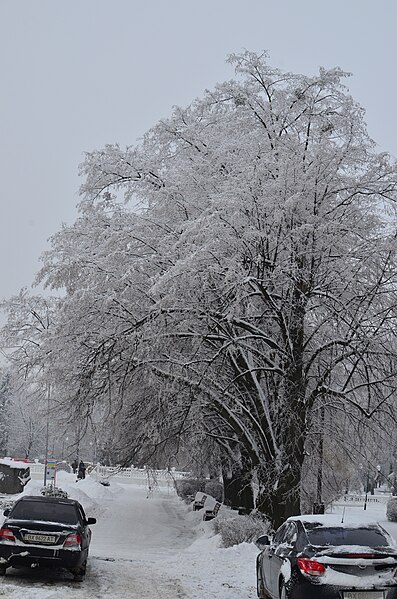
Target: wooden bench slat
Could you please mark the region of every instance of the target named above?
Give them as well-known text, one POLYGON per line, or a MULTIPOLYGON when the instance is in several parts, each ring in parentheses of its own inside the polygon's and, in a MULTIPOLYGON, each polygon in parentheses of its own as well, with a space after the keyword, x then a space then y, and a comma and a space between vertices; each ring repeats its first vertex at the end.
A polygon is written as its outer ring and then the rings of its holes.
POLYGON ((203 517, 203 520, 206 521, 214 519, 217 515, 219 511, 222 504, 218 502, 216 502, 214 508, 211 510, 205 510, 203 517))

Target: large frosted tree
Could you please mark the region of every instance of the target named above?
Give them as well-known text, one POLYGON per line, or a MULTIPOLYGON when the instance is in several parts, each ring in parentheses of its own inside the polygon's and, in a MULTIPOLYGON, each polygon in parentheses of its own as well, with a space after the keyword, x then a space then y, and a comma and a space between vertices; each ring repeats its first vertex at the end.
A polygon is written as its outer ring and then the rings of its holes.
POLYGON ((184 425, 190 418, 200 423, 200 430, 215 438, 245 485, 255 473, 259 483, 258 507, 277 523, 298 510, 304 449, 314 409, 324 404, 342 412, 347 406, 354 419, 393 416, 392 396, 396 381, 395 325, 396 313, 395 225, 396 165, 387 155, 378 153, 366 130, 362 111, 341 83, 345 75, 340 69, 322 70, 314 77, 285 73, 268 65, 267 57, 247 52, 230 58, 236 69, 236 79, 217 86, 186 109, 176 109, 171 117, 150 130, 139 147, 123 149, 113 145, 88 154, 81 170, 84 177, 80 219, 53 237, 53 248, 46 254, 40 278, 54 288, 65 287, 67 291, 51 342, 52 358, 77 390, 74 397, 91 409, 97 397, 133 404, 145 400, 145 386, 133 383, 145 372, 144 380, 163 381, 171 390, 168 402, 168 413, 184 425), (116 199, 122 192, 132 208, 118 205, 116 199), (61 345, 67 334, 67 361, 61 345))

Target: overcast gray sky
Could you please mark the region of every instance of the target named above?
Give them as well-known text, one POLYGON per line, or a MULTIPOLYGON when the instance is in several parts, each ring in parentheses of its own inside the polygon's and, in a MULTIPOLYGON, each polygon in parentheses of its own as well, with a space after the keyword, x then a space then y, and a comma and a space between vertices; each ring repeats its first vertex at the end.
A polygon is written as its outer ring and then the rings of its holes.
POLYGON ((22 286, 30 286, 40 265, 39 256, 48 246, 47 238, 59 229, 62 223, 75 221, 80 181, 77 172, 84 153, 111 143, 132 145, 161 118, 169 115, 173 105, 186 105, 217 82, 232 78, 234 72, 225 62, 227 54, 244 50, 269 50, 272 65, 288 70, 312 75, 321 66, 339 66, 355 75, 349 81, 350 93, 366 108, 369 131, 381 149, 397 156, 396 82, 397 35, 397 3, 392 0, 105 0, 0 0, 0 66, 2 89, 0 99, 0 175, 1 179, 0 298, 17 293, 22 286))

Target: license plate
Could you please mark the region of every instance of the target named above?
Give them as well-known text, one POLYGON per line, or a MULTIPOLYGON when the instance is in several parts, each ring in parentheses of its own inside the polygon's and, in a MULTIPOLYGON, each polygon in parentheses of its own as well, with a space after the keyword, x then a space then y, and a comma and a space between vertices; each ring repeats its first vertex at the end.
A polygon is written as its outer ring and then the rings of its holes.
POLYGON ((343 599, 383 599, 385 598, 385 594, 381 591, 369 591, 371 592, 365 591, 361 592, 359 591, 355 591, 353 592, 344 592, 343 595, 343 599))
POLYGON ((55 543, 56 539, 56 537, 51 535, 31 534, 29 533, 24 535, 24 539, 25 543, 27 541, 41 543, 47 543, 51 544, 55 543))

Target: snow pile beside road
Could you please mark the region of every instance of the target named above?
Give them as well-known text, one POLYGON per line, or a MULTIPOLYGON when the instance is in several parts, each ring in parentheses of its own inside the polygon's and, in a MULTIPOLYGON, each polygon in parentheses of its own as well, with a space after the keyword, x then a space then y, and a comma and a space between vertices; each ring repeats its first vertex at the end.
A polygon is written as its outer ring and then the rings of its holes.
MULTIPOLYGON (((258 548, 252 543, 244 543, 228 548, 222 547, 221 535, 214 533, 213 521, 203 522, 203 510, 194 511, 180 500, 178 510, 188 527, 194 530, 196 539, 181 552, 169 555, 163 562, 158 564, 164 570, 164 574, 173 575, 177 574, 182 587, 187 590, 189 599, 201 599, 205 597, 212 599, 256 599, 256 582, 255 567, 258 548)), ((236 517, 235 513, 223 506, 223 518, 236 517)))
MULTIPOLYGON (((56 486, 67 492, 69 498, 79 501, 83 507, 88 517, 99 517, 104 513, 103 501, 116 494, 125 492, 119 485, 115 484, 106 488, 98 482, 92 477, 88 476, 83 480, 76 481, 76 475, 61 471, 57 475, 56 482, 56 486)), ((31 479, 27 484, 21 494, 13 497, 16 499, 23 495, 41 495, 41 490, 44 484, 40 481, 31 479)))
POLYGON ((103 486, 92 477, 88 475, 85 479, 76 481, 76 476, 62 471, 57 474, 57 480, 56 484, 68 493, 69 498, 79 501, 83 507, 88 517, 99 517, 103 512, 103 501, 117 493, 117 494, 125 492, 119 485, 115 484, 108 487, 103 486))
POLYGON ((189 599, 201 599, 205 597, 213 599, 252 599, 256 598, 255 564, 258 551, 254 544, 243 543, 226 549, 220 546, 220 536, 216 535, 208 538, 199 538, 183 552, 171 557, 167 561, 167 573, 175 575, 177 572, 183 588, 189 589, 189 599))

